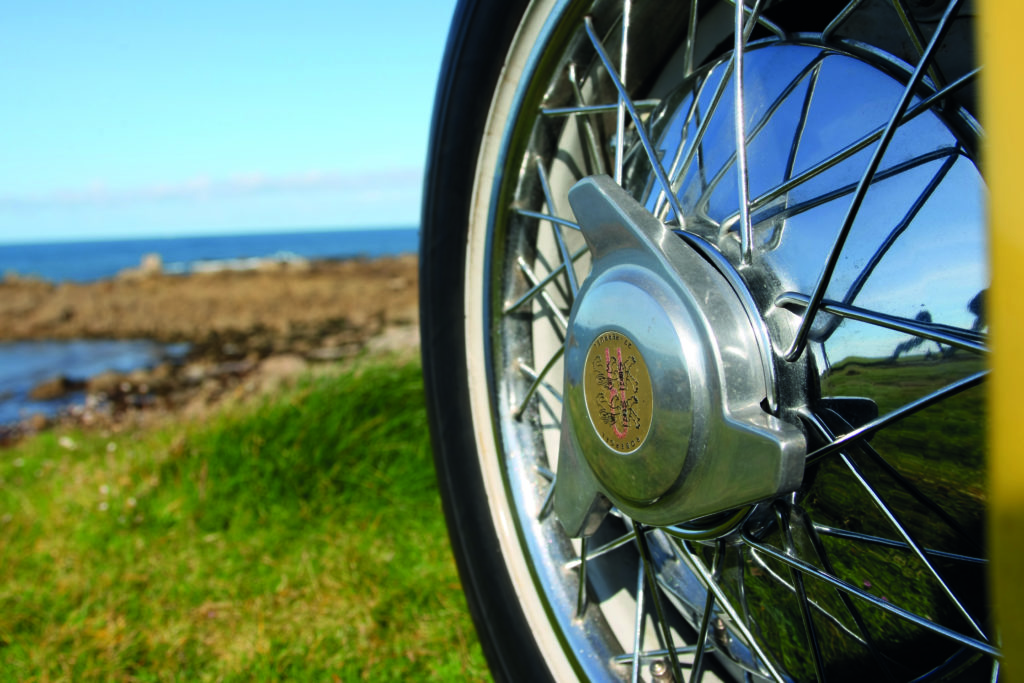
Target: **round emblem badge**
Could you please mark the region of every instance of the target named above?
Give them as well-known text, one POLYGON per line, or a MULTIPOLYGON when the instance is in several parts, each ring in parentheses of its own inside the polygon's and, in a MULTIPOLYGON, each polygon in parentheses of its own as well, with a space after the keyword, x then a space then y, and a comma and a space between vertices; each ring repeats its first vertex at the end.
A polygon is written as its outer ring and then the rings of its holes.
POLYGON ((590 420, 603 441, 612 449, 620 453, 628 453, 636 450, 643 444, 650 430, 653 407, 653 395, 648 368, 636 345, 622 333, 610 331, 599 335, 588 351, 584 376, 584 391, 590 420))

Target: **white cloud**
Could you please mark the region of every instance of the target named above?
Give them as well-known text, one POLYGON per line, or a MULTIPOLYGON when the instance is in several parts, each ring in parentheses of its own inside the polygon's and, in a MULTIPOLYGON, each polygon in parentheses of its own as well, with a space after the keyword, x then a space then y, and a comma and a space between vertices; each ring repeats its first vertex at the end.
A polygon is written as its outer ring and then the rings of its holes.
POLYGON ((9 210, 82 206, 115 206, 129 204, 159 202, 190 202, 267 195, 279 193, 336 193, 352 200, 365 201, 384 196, 407 193, 409 188, 419 188, 422 181, 422 170, 417 168, 397 168, 356 173, 333 170, 310 170, 289 174, 241 173, 223 178, 200 177, 138 186, 114 187, 98 182, 78 187, 57 189, 33 194, 7 195, 0 194, 0 211, 9 210))

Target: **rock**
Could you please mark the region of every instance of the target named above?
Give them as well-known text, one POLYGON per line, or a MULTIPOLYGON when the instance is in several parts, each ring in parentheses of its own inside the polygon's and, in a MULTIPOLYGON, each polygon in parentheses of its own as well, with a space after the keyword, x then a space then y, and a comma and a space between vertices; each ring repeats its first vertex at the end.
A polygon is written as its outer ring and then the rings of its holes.
POLYGON ((57 376, 42 382, 34 387, 29 393, 29 398, 38 401, 48 401, 60 398, 71 392, 80 390, 85 388, 85 383, 80 381, 72 380, 63 376, 57 376))
POLYGON ((3 283, 13 285, 41 285, 48 289, 53 289, 53 285, 38 276, 30 274, 22 274, 12 270, 4 271, 3 283))
MULTIPOLYGON (((146 338, 161 342, 189 345, 155 368, 129 373, 107 372, 88 380, 85 406, 70 407, 57 419, 61 424, 115 426, 137 418, 140 407, 149 412, 179 412, 186 405, 205 412, 216 402, 277 386, 307 371, 330 372, 332 367, 313 368, 314 361, 343 361, 366 352, 389 353, 405 348, 416 348, 417 298, 416 257, 307 262, 285 257, 269 259, 265 268, 215 273, 198 277, 185 274, 169 275, 158 255, 147 256, 125 276, 92 283, 52 283, 12 274, 0 281, 1 340, 52 338, 146 338)), ((39 400, 63 396, 81 385, 56 377, 38 388, 39 400)), ((18 428, 28 433, 29 425, 24 420, 18 428)))
POLYGON ((162 257, 157 253, 150 253, 143 256, 138 267, 122 269, 117 275, 117 279, 128 280, 138 280, 144 278, 150 278, 159 276, 163 274, 163 268, 162 257))
POLYGON ((214 367, 208 374, 209 377, 218 377, 239 376, 244 375, 254 370, 255 364, 251 362, 242 360, 243 361, 230 361, 221 363, 214 367))
POLYGON ((174 365, 169 362, 163 362, 149 371, 149 375, 147 379, 151 382, 164 382, 172 380, 174 372, 174 365))
POLYGON ((269 357, 262 361, 259 366, 259 373, 263 382, 272 383, 285 379, 290 379, 304 372, 308 366, 307 362, 301 356, 294 354, 283 354, 269 357))
POLYGON ((119 387, 123 379, 123 375, 113 371, 107 371, 94 376, 87 381, 87 389, 89 393, 112 395, 119 391, 119 387))
POLYGON ((195 362, 187 364, 181 373, 184 383, 191 385, 198 385, 206 378, 210 371, 209 365, 201 362, 195 362))
POLYGON ((50 425, 50 420, 44 415, 40 413, 34 413, 25 421, 30 430, 37 432, 44 430, 50 425))
POLYGON ((340 346, 319 348, 306 353, 306 358, 312 361, 334 361, 353 356, 359 353, 361 346, 357 343, 340 346))
POLYGON ((397 306, 388 310, 385 317, 385 322, 389 325, 418 325, 419 319, 419 312, 418 305, 414 303, 404 306, 397 306))
POLYGON ((143 256, 140 263, 139 271, 142 276, 148 276, 161 275, 163 272, 162 256, 158 253, 148 253, 143 256))
POLYGON ((371 354, 392 353, 412 353, 419 349, 420 340, 418 327, 414 326, 388 326, 381 334, 370 339, 367 343, 366 348, 371 354))

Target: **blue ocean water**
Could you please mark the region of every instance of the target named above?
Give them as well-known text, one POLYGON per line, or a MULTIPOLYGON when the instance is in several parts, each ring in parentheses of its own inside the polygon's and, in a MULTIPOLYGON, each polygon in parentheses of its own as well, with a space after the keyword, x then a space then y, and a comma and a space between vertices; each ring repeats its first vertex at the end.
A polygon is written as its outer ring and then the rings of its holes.
POLYGON ((70 405, 82 401, 83 392, 73 392, 56 400, 43 402, 30 400, 29 393, 36 385, 57 375, 62 375, 72 380, 82 381, 106 371, 128 372, 140 368, 153 366, 163 361, 179 357, 188 349, 185 344, 165 345, 143 340, 74 340, 70 341, 39 341, 0 343, 0 424, 10 424, 35 413, 51 416, 70 405))
MULTIPOLYGON (((253 258, 279 258, 336 259, 358 257, 375 257, 414 252, 418 249, 418 230, 413 228, 286 233, 36 244, 0 245, 0 276, 9 272, 40 277, 55 282, 65 281, 86 282, 114 276, 121 270, 138 266, 143 256, 152 253, 160 254, 167 272, 187 272, 211 263, 253 258)), ((28 397, 29 390, 41 382, 59 375, 80 381, 109 370, 124 372, 155 365, 165 359, 182 353, 184 349, 141 340, 75 340, 0 343, 0 425, 12 423, 34 413, 51 415, 82 399, 82 393, 72 394, 57 401, 33 402, 28 397)))
POLYGON ((376 257, 417 251, 419 230, 415 228, 395 228, 214 236, 29 244, 0 245, 0 275, 10 272, 40 277, 47 280, 85 282, 113 276, 124 269, 138 266, 143 256, 152 253, 160 253, 166 270, 173 272, 189 272, 195 265, 205 262, 252 258, 266 258, 294 256, 310 259, 365 257, 376 257))

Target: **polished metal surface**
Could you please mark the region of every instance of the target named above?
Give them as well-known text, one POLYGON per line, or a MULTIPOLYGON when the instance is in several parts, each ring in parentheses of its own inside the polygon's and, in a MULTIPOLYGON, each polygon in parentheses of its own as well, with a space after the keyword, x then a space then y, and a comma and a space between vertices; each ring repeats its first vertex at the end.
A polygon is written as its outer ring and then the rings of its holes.
POLYGON ((653 662, 663 662, 678 680, 698 680, 711 664, 738 680, 831 680, 868 675, 899 681, 922 676, 986 675, 999 666, 986 603, 984 425, 987 267, 978 125, 973 113, 970 12, 960 9, 943 41, 928 53, 940 14, 911 3, 900 16, 889 2, 866 0, 832 8, 813 26, 780 3, 689 2, 677 6, 634 2, 558 3, 517 83, 491 195, 487 245, 489 307, 481 311, 493 399, 493 434, 502 454, 498 465, 512 506, 495 514, 510 524, 532 564, 530 577, 582 678, 643 680, 653 662), (648 432, 636 443, 607 444, 595 417, 586 387, 587 358, 608 334, 620 334, 647 367, 632 379, 651 386, 648 432), (735 482, 754 478, 744 455, 752 450, 765 460, 760 491, 734 495, 735 482), (621 189, 597 176, 621 176, 621 189), (729 442, 740 434, 754 449, 729 442), (745 38, 733 30, 742 14, 745 38))
POLYGON ((601 495, 633 520, 656 525, 674 524, 756 502, 797 488, 802 478, 805 443, 801 429, 766 412, 762 406, 770 390, 758 334, 728 279, 607 176, 595 176, 579 181, 568 196, 591 252, 593 267, 572 308, 566 342, 562 449, 559 458, 555 511, 569 535, 593 534, 608 506, 595 499, 601 495), (609 417, 633 408, 636 426, 645 436, 621 444, 604 436, 592 405, 607 399, 609 417), (610 366, 593 367, 592 349, 602 340, 613 341, 619 359, 616 375, 604 395, 586 391, 589 377, 612 375, 610 366), (636 404, 622 402, 614 382, 623 382, 624 398, 636 404))

